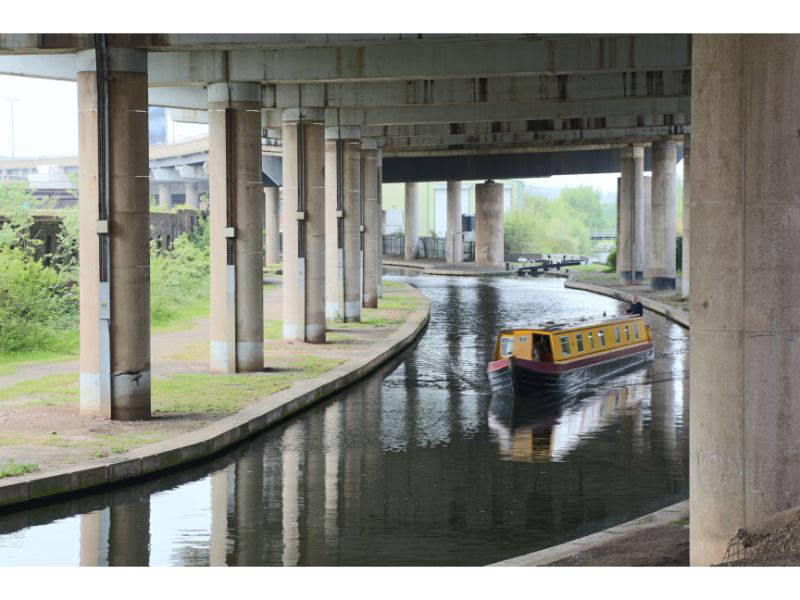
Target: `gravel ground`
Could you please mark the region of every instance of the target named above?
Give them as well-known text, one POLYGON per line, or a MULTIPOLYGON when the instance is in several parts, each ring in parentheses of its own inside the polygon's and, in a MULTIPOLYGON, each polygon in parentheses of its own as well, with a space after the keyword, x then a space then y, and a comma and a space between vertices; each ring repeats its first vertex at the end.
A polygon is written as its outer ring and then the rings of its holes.
POLYGON ((574 555, 552 563, 549 566, 689 566, 689 529, 687 525, 679 523, 650 528, 624 537, 619 540, 574 555))

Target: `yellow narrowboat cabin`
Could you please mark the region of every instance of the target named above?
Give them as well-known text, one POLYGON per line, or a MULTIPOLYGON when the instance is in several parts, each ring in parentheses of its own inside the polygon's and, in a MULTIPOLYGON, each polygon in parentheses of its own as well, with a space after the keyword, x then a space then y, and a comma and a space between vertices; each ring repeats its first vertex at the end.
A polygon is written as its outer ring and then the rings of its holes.
POLYGON ((516 394, 549 394, 569 391, 590 380, 605 377, 652 360, 654 353, 651 333, 642 316, 632 315, 594 321, 580 321, 569 323, 549 323, 539 326, 503 330, 498 334, 494 359, 487 367, 487 373, 493 392, 512 391, 516 394))

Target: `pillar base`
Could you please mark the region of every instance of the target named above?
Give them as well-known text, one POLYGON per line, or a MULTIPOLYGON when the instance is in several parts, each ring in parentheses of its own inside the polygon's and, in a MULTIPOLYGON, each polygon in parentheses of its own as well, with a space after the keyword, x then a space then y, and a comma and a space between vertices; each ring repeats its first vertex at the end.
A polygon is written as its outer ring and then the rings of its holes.
POLYGON ((636 285, 643 284, 644 280, 644 276, 642 271, 635 271, 635 281, 631 281, 631 271, 620 271, 618 273, 620 282, 626 285, 636 285))
POLYGON ((668 290, 672 290, 676 289, 676 281, 674 277, 651 277, 651 290, 656 291, 668 290))

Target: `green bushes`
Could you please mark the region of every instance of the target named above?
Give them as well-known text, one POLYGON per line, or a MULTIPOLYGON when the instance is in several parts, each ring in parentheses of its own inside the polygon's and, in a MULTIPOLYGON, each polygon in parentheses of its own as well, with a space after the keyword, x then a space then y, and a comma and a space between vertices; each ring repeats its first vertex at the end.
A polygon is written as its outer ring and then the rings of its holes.
POLYGON ((42 264, 21 248, 0 245, 0 352, 7 352, 31 350, 50 350, 67 352, 75 348, 77 339, 78 313, 78 300, 77 287, 71 285, 65 274, 42 264))
POLYGON ((33 212, 42 202, 33 197, 28 188, 20 184, 5 184, 0 187, 0 206, 4 219, 0 229, 0 353, 43 350, 71 352, 77 348, 78 296, 69 268, 52 267, 46 266, 34 257, 42 242, 31 235, 30 228, 33 223, 33 212))
POLYGON ((201 218, 198 224, 198 229, 191 235, 184 234, 176 238, 171 249, 160 250, 151 242, 151 262, 150 266, 151 286, 151 323, 155 326, 162 326, 174 320, 196 316, 203 314, 208 310, 210 281, 210 267, 208 227, 205 219, 201 218))
POLYGON ((591 250, 590 229, 613 229, 615 225, 615 213, 612 207, 601 204, 599 192, 587 187, 564 189, 556 199, 551 200, 542 197, 528 196, 523 199, 522 206, 509 211, 505 217, 505 233, 506 253, 589 254, 591 250))
POLYGON ((607 272, 616 272, 617 253, 617 249, 615 247, 608 255, 606 261, 608 268, 607 272))

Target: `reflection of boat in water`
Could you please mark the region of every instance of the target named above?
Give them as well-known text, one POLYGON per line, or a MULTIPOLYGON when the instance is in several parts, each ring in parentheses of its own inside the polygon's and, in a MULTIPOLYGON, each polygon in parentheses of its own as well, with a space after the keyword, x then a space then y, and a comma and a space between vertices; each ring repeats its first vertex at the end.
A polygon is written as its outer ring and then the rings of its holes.
POLYGON ((496 436, 501 454, 516 462, 552 462, 561 460, 588 436, 617 419, 621 413, 640 406, 640 399, 628 387, 622 387, 591 397, 565 399, 563 404, 553 404, 544 409, 534 409, 530 403, 517 402, 510 396, 494 395, 489 405, 488 424, 490 431, 496 436))
POLYGON ((488 364, 487 373, 493 392, 512 391, 516 394, 542 397, 562 394, 575 389, 588 381, 608 376, 652 360, 654 353, 651 332, 640 315, 626 317, 571 323, 549 323, 543 326, 502 330, 498 335, 494 360, 488 364))

